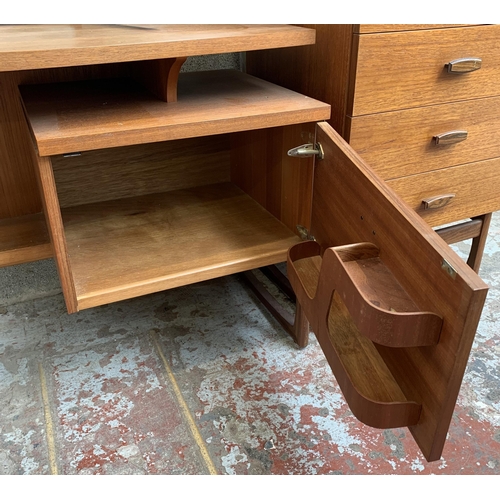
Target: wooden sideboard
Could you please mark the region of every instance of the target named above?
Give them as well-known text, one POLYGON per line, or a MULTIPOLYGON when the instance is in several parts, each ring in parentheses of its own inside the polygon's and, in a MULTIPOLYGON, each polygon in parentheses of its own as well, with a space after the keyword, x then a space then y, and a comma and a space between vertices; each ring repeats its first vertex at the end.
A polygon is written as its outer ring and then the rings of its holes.
POLYGON ((248 72, 332 104, 331 124, 402 199, 433 227, 461 223, 440 232, 448 244, 474 237, 469 263, 478 273, 492 211, 500 210, 500 192, 497 173, 500 163, 500 95, 497 83, 500 57, 500 26, 492 25, 470 26, 448 25, 308 25, 316 29, 318 42, 313 46, 249 54, 247 58, 248 72), (462 66, 449 64, 463 59, 462 66))
MULTIPOLYGON (((287 260, 290 278, 298 298, 294 337, 299 345, 306 345, 310 322, 351 409, 361 421, 382 428, 408 426, 427 460, 439 459, 488 288, 475 272, 461 260, 415 210, 408 206, 377 171, 325 121, 332 117, 332 122, 345 136, 350 111, 337 109, 333 98, 318 100, 309 92, 300 92, 236 70, 179 73, 187 56, 239 51, 249 53, 249 68, 253 73, 260 64, 274 80, 281 66, 267 65, 277 48, 309 46, 286 54, 309 54, 317 33, 308 27, 278 26, 0 26, 0 266, 55 257, 68 313, 287 260)), ((311 55, 304 59, 304 66, 286 66, 289 73, 323 88, 335 89, 330 68, 311 55)), ((348 53, 357 34, 340 27, 318 28, 318 42, 323 43, 323 31, 342 32, 348 53)), ((337 75, 339 86, 346 90, 350 80, 337 75)), ((342 53, 331 48, 332 62, 342 53)), ((347 75, 352 67, 342 59, 347 75)))

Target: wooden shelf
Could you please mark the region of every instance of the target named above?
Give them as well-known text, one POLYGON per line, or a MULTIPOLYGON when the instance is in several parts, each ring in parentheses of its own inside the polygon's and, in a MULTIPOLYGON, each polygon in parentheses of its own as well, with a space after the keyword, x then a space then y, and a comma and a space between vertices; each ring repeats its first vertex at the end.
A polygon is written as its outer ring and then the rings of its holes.
POLYGON ((213 54, 315 44, 315 30, 295 26, 279 25, 118 25, 90 25, 20 25, 2 26, 0 33, 0 71, 8 71, 83 65, 213 54))
POLYGON ((44 259, 52 257, 53 255, 44 215, 41 213, 0 220, 0 267, 12 265, 44 259))
POLYGON ((213 185, 67 208, 62 211, 69 261, 74 285, 78 310, 132 297, 284 261, 289 247, 298 242, 299 238, 252 199, 231 183, 213 185))
POLYGON ((179 77, 178 102, 167 103, 158 99, 133 81, 124 79, 91 81, 25 86, 20 87, 25 107, 39 155, 45 156, 113 147, 274 127, 299 123, 314 122, 328 119, 330 115, 329 105, 235 70, 220 70, 194 73, 182 73, 179 77))

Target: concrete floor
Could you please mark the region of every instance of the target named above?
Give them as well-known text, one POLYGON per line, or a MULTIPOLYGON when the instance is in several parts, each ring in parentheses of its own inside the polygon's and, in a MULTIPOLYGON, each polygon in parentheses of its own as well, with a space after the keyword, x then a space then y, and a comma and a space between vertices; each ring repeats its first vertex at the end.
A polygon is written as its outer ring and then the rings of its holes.
MULTIPOLYGON (((441 461, 427 463, 406 429, 376 430, 359 423, 349 411, 313 334, 308 347, 300 351, 236 275, 67 315, 52 260, 0 270, 0 474, 79 474, 174 474, 273 475, 302 474, 500 474, 500 333, 498 328, 500 311, 500 213, 496 213, 480 275, 491 286, 441 461)), ((462 242, 454 248, 464 256, 468 245, 462 242)))

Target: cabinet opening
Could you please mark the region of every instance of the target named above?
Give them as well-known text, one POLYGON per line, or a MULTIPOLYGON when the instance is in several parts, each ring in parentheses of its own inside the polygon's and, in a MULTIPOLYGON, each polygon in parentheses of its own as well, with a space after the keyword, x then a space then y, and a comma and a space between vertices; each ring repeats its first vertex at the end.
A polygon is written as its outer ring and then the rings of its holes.
POLYGON ((119 79, 20 86, 20 90, 36 149, 43 197, 68 310, 73 311, 284 261, 289 247, 299 241, 295 226, 309 227, 312 198, 312 160, 291 162, 285 153, 288 149, 310 140, 315 122, 329 117, 331 106, 235 70, 219 70, 180 74, 177 102, 165 102, 140 86, 119 79), (64 155, 77 150, 81 155, 64 155))
POLYGON ((312 164, 310 160, 298 166, 289 164, 284 145, 307 132, 312 125, 299 125, 255 131, 88 151, 78 156, 57 155, 52 158, 52 168, 60 207, 68 261, 78 310, 128 298, 285 261, 288 248, 301 240, 294 228, 309 219, 312 164))

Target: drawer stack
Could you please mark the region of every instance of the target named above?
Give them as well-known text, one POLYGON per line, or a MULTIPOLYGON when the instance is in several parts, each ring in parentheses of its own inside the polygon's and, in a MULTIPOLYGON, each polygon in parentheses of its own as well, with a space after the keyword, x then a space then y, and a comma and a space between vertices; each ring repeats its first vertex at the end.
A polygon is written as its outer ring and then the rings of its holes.
POLYGON ((355 72, 350 109, 346 115, 346 137, 354 148, 383 179, 415 210, 431 225, 435 226, 495 211, 500 207, 500 191, 496 188, 496 176, 500 166, 500 90, 498 86, 500 51, 500 30, 498 26, 469 26, 417 29, 413 26, 373 26, 360 26, 353 36, 353 63, 355 72), (461 69, 451 62, 465 60, 461 69), (404 31, 388 31, 397 28, 404 31))

